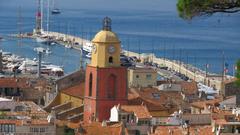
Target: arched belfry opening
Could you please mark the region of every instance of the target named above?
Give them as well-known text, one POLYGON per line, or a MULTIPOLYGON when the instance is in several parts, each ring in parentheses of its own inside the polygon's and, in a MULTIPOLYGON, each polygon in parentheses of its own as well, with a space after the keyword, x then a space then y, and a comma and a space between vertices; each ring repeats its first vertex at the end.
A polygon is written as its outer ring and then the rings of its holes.
POLYGON ((109 17, 105 17, 103 21, 103 30, 110 31, 111 31, 111 22, 112 22, 110 18, 109 17))
POLYGON ((112 64, 113 64, 113 57, 111 55, 109 58, 109 63, 112 64))
POLYGON ((89 80, 89 96, 92 96, 92 90, 93 78, 92 73, 90 73, 89 80))
POLYGON ((115 99, 115 97, 117 93, 116 92, 116 87, 117 89, 116 84, 117 79, 116 75, 111 74, 108 78, 108 83, 107 96, 108 98, 115 99))

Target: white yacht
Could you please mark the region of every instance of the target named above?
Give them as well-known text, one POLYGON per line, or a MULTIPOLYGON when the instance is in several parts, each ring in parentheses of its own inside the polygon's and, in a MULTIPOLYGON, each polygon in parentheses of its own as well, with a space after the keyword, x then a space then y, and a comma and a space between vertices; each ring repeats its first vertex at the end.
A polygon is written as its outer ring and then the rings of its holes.
POLYGON ((65 45, 66 48, 71 48, 73 47, 69 44, 65 45))
POLYGON ((92 54, 91 53, 87 53, 89 54, 86 54, 86 57, 91 59, 92 54))
POLYGON ((52 52, 48 47, 45 51, 46 54, 51 54, 52 52))
POLYGON ((83 44, 83 51, 88 52, 86 53, 91 53, 92 51, 92 46, 93 46, 91 42, 87 42, 84 46, 83 44))

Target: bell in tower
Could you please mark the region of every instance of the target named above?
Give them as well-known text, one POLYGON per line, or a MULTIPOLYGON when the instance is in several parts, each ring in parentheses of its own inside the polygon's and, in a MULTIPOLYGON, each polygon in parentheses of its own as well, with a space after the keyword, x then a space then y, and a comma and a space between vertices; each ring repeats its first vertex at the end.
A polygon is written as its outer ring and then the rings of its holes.
POLYGON ((107 31, 111 31, 111 19, 109 17, 105 17, 103 21, 103 30, 107 31))

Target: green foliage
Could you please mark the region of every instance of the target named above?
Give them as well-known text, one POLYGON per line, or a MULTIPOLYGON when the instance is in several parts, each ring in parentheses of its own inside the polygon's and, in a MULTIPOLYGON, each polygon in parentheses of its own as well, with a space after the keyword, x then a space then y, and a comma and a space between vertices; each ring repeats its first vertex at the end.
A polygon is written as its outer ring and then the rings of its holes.
POLYGON ((177 7, 178 13, 179 11, 179 16, 185 19, 191 19, 195 16, 206 15, 210 15, 216 12, 227 12, 232 13, 230 12, 235 12, 239 11, 240 5, 240 0, 238 0, 234 2, 231 0, 178 0, 177 7), (239 8, 237 9, 234 8, 239 8))
POLYGON ((0 119, 5 119, 6 113, 4 111, 0 111, 0 119))
POLYGON ((240 59, 239 59, 236 64, 237 68, 235 75, 237 79, 236 84, 239 88, 240 86, 240 59))
POLYGON ((66 125, 64 128, 64 135, 74 135, 75 133, 74 134, 74 129, 68 128, 66 125))

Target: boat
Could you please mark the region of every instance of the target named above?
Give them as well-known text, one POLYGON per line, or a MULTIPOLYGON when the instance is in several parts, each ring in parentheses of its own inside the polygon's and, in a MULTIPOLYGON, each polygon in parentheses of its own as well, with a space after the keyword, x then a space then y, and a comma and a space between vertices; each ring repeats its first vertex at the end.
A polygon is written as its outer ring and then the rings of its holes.
POLYGON ((23 61, 21 65, 20 65, 18 69, 21 70, 21 71, 26 73, 27 72, 33 73, 37 73, 38 67, 38 63, 36 61, 28 59, 27 59, 23 61))
POLYGON ((89 52, 86 56, 86 57, 91 59, 92 54, 90 53, 89 52))
POLYGON ((13 54, 10 52, 2 52, 2 55, 7 56, 11 56, 13 54))
POLYGON ((41 72, 42 74, 46 74, 50 76, 59 76, 57 77, 62 76, 64 75, 64 71, 62 67, 54 65, 43 65, 41 68, 41 72))
POLYGON ((52 52, 48 47, 45 51, 46 54, 51 54, 52 52))
POLYGON ((56 45, 56 42, 51 42, 51 45, 56 45))
POLYGON ((69 44, 65 45, 66 48, 71 48, 73 47, 69 44))
POLYGON ((55 45, 55 41, 50 37, 49 37, 46 35, 42 36, 40 36, 36 38, 36 41, 39 43, 49 45, 55 45))
POLYGON ((60 9, 56 8, 51 11, 51 12, 53 15, 56 14, 60 14, 61 13, 60 9))
POLYGON ((16 55, 12 55, 8 57, 5 59, 9 62, 14 62, 12 63, 20 62, 24 61, 24 58, 21 57, 16 55))
POLYGON ((86 53, 91 53, 92 51, 92 46, 93 46, 91 42, 87 42, 84 46, 83 44, 83 51, 88 52, 86 53))
POLYGON ((46 41, 44 38, 38 37, 37 36, 36 40, 38 43, 42 43, 46 41))
POLYGON ((38 47, 34 48, 34 51, 41 52, 47 54, 51 54, 53 52, 48 48, 46 49, 41 47, 38 47))
POLYGON ((51 12, 53 15, 60 14, 61 12, 59 8, 56 8, 56 5, 55 0, 53 0, 53 8, 51 12))

